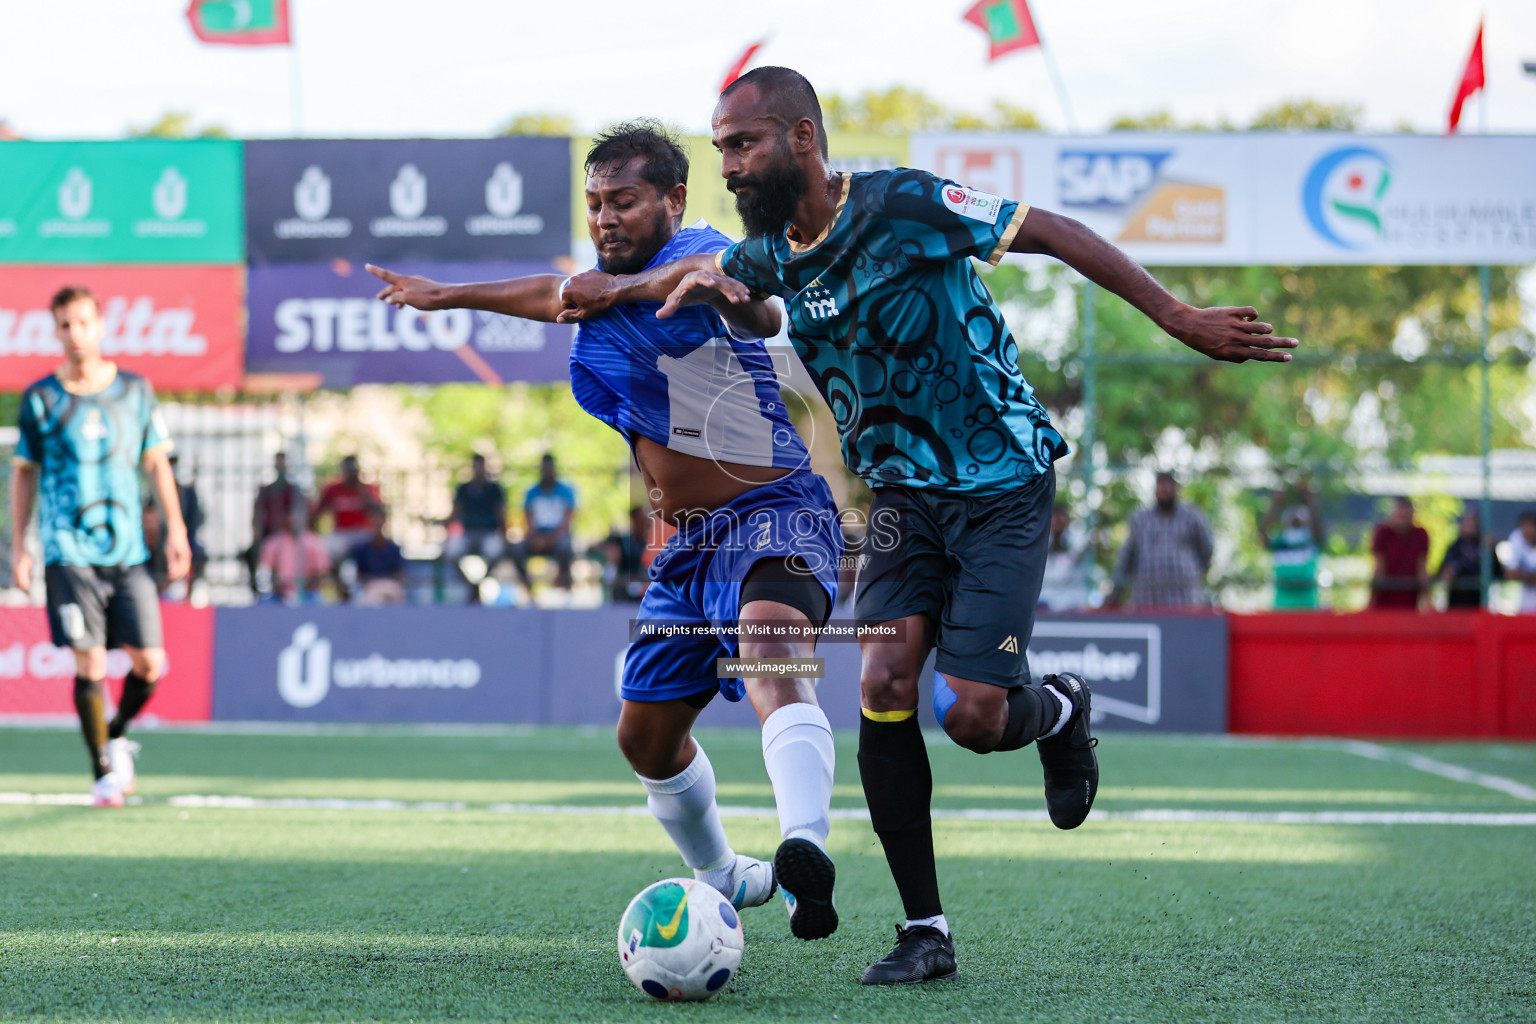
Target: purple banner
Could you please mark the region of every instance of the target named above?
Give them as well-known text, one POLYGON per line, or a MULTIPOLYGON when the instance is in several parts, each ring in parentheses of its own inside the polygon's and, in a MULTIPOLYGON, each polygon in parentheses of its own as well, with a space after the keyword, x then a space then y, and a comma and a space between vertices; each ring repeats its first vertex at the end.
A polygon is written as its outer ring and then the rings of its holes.
MULTIPOLYGON (((360 383, 543 382, 566 380, 573 328, 469 310, 401 311, 374 299, 382 284, 359 263, 339 259, 324 263, 252 265, 249 272, 249 326, 246 365, 248 374, 318 374, 323 387, 344 388, 360 383)), ((497 280, 556 271, 549 263, 439 263, 407 261, 390 265, 390 269, 446 282, 497 280)))

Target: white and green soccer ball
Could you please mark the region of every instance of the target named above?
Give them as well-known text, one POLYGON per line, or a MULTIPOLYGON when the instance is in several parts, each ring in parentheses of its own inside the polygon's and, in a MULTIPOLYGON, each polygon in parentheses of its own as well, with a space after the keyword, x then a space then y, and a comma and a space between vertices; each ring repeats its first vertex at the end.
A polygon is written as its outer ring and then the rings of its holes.
POLYGON ((673 878, 653 883, 632 899, 620 922, 617 941, 621 964, 630 981, 648 995, 663 1001, 699 1001, 708 999, 728 983, 739 966, 743 954, 744 937, 739 914, 714 887, 694 879, 673 878))

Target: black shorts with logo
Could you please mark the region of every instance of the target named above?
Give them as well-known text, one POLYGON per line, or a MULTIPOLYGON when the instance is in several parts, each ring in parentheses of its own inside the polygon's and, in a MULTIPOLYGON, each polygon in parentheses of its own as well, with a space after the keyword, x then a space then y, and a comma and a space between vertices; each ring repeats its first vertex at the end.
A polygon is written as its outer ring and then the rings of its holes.
POLYGON ((82 566, 50 564, 45 569, 48 616, 54 645, 83 651, 98 647, 158 648, 164 646, 158 592, 147 566, 82 566))
POLYGON ((875 623, 920 613, 936 624, 936 669, 946 675, 1008 687, 1029 683, 1027 652, 1046 561, 1055 488, 1054 470, 1013 490, 983 495, 892 486, 875 488, 857 588, 856 615, 861 622, 875 623))

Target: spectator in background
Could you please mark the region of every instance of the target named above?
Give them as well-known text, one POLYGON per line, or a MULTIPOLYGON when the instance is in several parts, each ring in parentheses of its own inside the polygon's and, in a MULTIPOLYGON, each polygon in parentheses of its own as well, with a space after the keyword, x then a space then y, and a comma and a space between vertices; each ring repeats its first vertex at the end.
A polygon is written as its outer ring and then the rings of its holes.
POLYGON ((371 530, 368 539, 353 545, 346 558, 356 570, 356 586, 352 591, 353 601, 363 605, 387 605, 404 603, 406 596, 407 565, 401 547, 387 535, 387 515, 382 507, 375 507, 371 512, 371 530))
POLYGON ((505 491, 499 483, 489 477, 485 456, 477 453, 471 457, 471 479, 460 484, 454 493, 453 508, 446 525, 458 528, 459 532, 448 537, 444 547, 445 556, 455 564, 466 555, 477 555, 492 567, 506 551, 507 505, 505 491))
POLYGON ((1372 537, 1371 550, 1374 557, 1374 568, 1370 592, 1370 607, 1377 609, 1417 610, 1428 593, 1429 581, 1427 565, 1430 541, 1427 531, 1414 522, 1414 506, 1408 497, 1399 497, 1393 500, 1392 510, 1385 520, 1376 526, 1372 537))
POLYGON ((535 556, 543 556, 556 562, 558 569, 556 586, 568 590, 571 585, 571 567, 574 555, 571 537, 571 524, 578 505, 577 494, 572 487, 558 479, 555 460, 551 454, 545 454, 541 459, 539 483, 526 492, 524 503, 526 530, 524 539, 510 548, 509 552, 523 585, 531 590, 531 583, 527 570, 528 559, 535 556))
MULTIPOLYGON (((1492 548, 1492 537, 1485 543, 1481 529, 1480 515, 1475 511, 1468 510, 1460 517, 1458 538, 1447 548, 1435 577, 1447 585, 1447 610, 1481 608, 1487 603, 1482 584, 1482 562, 1484 548, 1492 548)), ((1504 578, 1503 565, 1490 550, 1491 578, 1498 581, 1504 578)))
POLYGON ((609 600, 616 602, 639 602, 649 582, 648 567, 646 556, 650 539, 652 519, 649 511, 645 506, 635 505, 629 511, 629 533, 612 532, 603 542, 604 566, 604 581, 609 593, 609 600))
POLYGON ((1517 529, 1509 537, 1510 556, 1505 578, 1521 583, 1519 609, 1520 613, 1536 613, 1536 510, 1526 510, 1521 513, 1517 521, 1517 529))
POLYGON ((324 541, 306 526, 309 520, 307 504, 302 498, 294 505, 286 530, 268 536, 261 546, 258 566, 267 571, 271 597, 284 602, 296 603, 309 594, 318 593, 332 569, 332 561, 324 541))
POLYGON ((306 498, 301 488, 289 480, 286 452, 280 451, 274 455, 275 480, 259 488, 253 507, 252 532, 253 541, 245 556, 252 588, 257 591, 256 575, 262 547, 267 538, 288 529, 297 508, 306 504, 306 498))
POLYGON ((1260 527, 1261 540, 1272 554, 1275 592, 1273 608, 1277 610, 1316 609, 1320 606, 1318 586, 1318 566, 1320 554, 1325 542, 1325 533, 1315 497, 1309 485, 1303 480, 1296 488, 1299 503, 1286 507, 1287 491, 1279 488, 1273 493, 1269 509, 1260 527), (1279 530, 1274 529, 1277 523, 1282 524, 1279 530))
POLYGON ((341 460, 339 478, 324 486, 310 516, 310 529, 316 529, 320 519, 325 513, 330 513, 332 520, 331 531, 327 538, 328 547, 334 559, 344 558, 355 545, 369 538, 373 511, 383 507, 378 486, 361 481, 358 459, 355 455, 347 455, 341 460))
POLYGON ((200 541, 199 532, 205 520, 199 497, 193 484, 182 481, 179 475, 179 455, 172 453, 169 459, 176 482, 180 507, 187 532, 192 554, 191 570, 186 578, 189 593, 191 588, 203 575, 207 561, 206 551, 200 541))
POLYGON ((1206 605, 1205 582, 1213 554, 1212 533, 1207 519, 1195 507, 1178 502, 1179 484, 1172 472, 1161 472, 1156 476, 1154 505, 1139 510, 1130 518, 1128 538, 1116 564, 1110 604, 1121 605, 1129 589, 1129 605, 1144 607, 1182 607, 1206 605))
POLYGON ((1074 528, 1070 511, 1066 505, 1059 503, 1053 507, 1044 575, 1038 604, 1040 608, 1053 611, 1068 611, 1090 607, 1095 596, 1092 584, 1092 558, 1088 539, 1084 531, 1074 528))

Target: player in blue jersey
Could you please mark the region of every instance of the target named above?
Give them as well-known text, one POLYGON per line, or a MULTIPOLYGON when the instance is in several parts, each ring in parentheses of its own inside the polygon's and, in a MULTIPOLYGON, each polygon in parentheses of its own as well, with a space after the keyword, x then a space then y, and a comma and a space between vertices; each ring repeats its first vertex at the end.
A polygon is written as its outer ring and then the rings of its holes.
MULTIPOLYGON (((808 453, 789 418, 763 338, 778 331, 778 303, 695 305, 667 322, 656 319, 657 303, 617 305, 579 327, 570 359, 573 394, 583 408, 627 438, 655 510, 679 529, 656 558, 624 664, 618 745, 649 794, 648 805, 697 877, 716 887, 739 908, 766 903, 777 886, 784 891, 793 933, 803 939, 823 938, 837 928, 834 864, 826 852, 834 759, 832 734, 811 679, 799 674, 720 678, 716 661, 735 656, 754 661, 808 657, 834 603, 840 543, 835 505, 825 481, 808 469, 808 453), (771 865, 732 852, 722 827, 710 761, 690 730, 716 692, 733 701, 748 697, 761 720, 764 758, 774 790, 783 839, 771 865), (764 630, 736 633, 738 622, 764 630)), ((651 122, 618 126, 598 139, 586 159, 588 224, 602 270, 626 274, 695 254, 712 259, 730 240, 702 222, 683 229, 688 160, 678 144, 651 122)), ((550 274, 484 284, 446 285, 370 267, 386 284, 380 299, 421 309, 465 307, 554 322, 562 314, 562 278, 550 274)))
POLYGON ((181 514, 178 487, 167 455, 171 447, 149 382, 100 356, 104 324, 95 298, 86 289, 70 287, 57 292, 50 304, 66 363, 53 374, 34 383, 22 394, 13 472, 13 563, 16 587, 29 591, 34 567, 24 539, 36 496, 41 496, 39 519, 49 622, 53 643, 74 650, 77 669, 73 696, 94 772, 93 804, 118 807, 135 786, 134 746, 125 738, 128 726, 152 695, 165 664, 158 593, 146 566, 149 556, 143 532, 139 469, 147 473, 167 527, 165 548, 170 579, 178 579, 190 569, 191 551, 181 514), (107 650, 122 647, 132 660, 115 716, 108 722, 104 709, 107 650))
POLYGON ((837 419, 846 462, 873 488, 871 537, 876 539, 858 580, 858 619, 903 624, 903 642, 863 644, 860 769, 872 818, 908 916, 890 955, 864 972, 865 984, 917 982, 956 975, 953 943, 939 897, 930 826, 931 771, 916 716, 919 674, 929 652, 937 648, 933 710, 952 740, 976 752, 1014 750, 1035 742, 1044 771, 1046 803, 1056 826, 1073 829, 1087 817, 1098 785, 1098 766, 1089 729, 1090 693, 1081 678, 1065 673, 1031 686, 1026 655, 1047 552, 1056 460, 1068 449, 1020 371, 1018 346, 971 260, 997 262, 1008 252, 1051 254, 1132 303, 1184 344, 1215 359, 1287 361, 1295 340, 1276 337, 1251 308, 1197 309, 1178 301, 1124 254, 1075 221, 911 169, 840 175, 830 167, 819 102, 809 82, 788 68, 761 68, 745 74, 719 97, 712 134, 749 237, 715 258, 699 257, 629 276, 586 274, 567 289, 568 319, 599 315, 612 303, 667 297, 663 317, 697 303, 780 295, 787 304, 790 338, 837 419))

